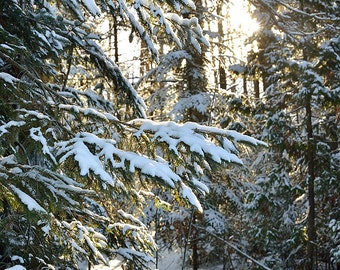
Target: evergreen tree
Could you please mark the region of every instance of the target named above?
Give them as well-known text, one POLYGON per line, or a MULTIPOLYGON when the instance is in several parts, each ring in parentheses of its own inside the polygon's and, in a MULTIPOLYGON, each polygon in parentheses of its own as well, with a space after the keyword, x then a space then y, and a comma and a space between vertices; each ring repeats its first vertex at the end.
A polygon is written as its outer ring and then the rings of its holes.
MULTIPOLYGON (((148 96, 150 91, 150 85, 157 86, 148 101, 151 117, 158 117, 180 121, 186 120, 212 123, 219 126, 235 129, 242 132, 246 131, 244 120, 247 119, 234 108, 240 107, 240 99, 236 93, 232 93, 227 87, 233 83, 228 73, 228 64, 239 60, 229 51, 225 52, 226 48, 233 48, 233 38, 231 33, 227 35, 222 28, 229 19, 222 17, 228 14, 229 4, 224 1, 219 1, 215 3, 207 3, 197 10, 204 32, 211 45, 209 48, 203 47, 203 55, 199 54, 191 47, 181 50, 175 47, 169 47, 169 53, 162 54, 160 65, 153 69, 136 84, 143 93, 145 87, 148 96), (219 20, 219 27, 216 27, 215 19, 219 20), (223 76, 223 86, 220 81, 223 76)), ((151 201, 145 211, 149 222, 153 221, 148 216, 157 217, 156 230, 160 247, 183 247, 184 264, 187 262, 185 258, 190 258, 193 269, 204 263, 222 263, 226 266, 235 264, 237 259, 229 259, 236 254, 234 250, 228 250, 234 254, 227 254, 225 244, 216 238, 227 239, 235 237, 234 241, 242 246, 240 237, 242 229, 239 221, 240 211, 243 207, 246 191, 252 185, 245 181, 248 171, 241 169, 231 173, 228 169, 219 171, 213 168, 213 174, 196 165, 189 169, 197 172, 200 180, 209 188, 209 193, 202 200, 203 214, 186 209, 167 194, 162 198, 174 206, 175 215, 170 215, 158 209, 151 201), (211 235, 212 231, 216 236, 211 235)), ((193 15, 186 13, 188 19, 193 15)), ((241 107, 247 110, 246 106, 241 107)))
POLYGON ((264 136, 268 138, 272 151, 272 168, 268 168, 269 172, 267 180, 261 180, 260 186, 268 185, 267 193, 262 190, 256 197, 257 211, 262 205, 266 207, 262 211, 264 224, 257 227, 258 232, 266 233, 259 238, 265 240, 273 239, 273 245, 278 247, 276 258, 283 258, 279 267, 295 269, 304 265, 309 269, 315 269, 321 264, 330 264, 331 253, 329 243, 328 226, 338 206, 329 198, 338 197, 339 192, 338 177, 339 165, 337 159, 339 144, 339 124, 336 118, 339 100, 339 83, 332 79, 332 74, 336 74, 340 71, 334 60, 339 58, 339 51, 337 33, 339 29, 339 14, 337 1, 315 1, 311 2, 301 1, 295 3, 288 1, 249 1, 256 6, 255 13, 263 29, 255 36, 260 50, 251 56, 251 66, 260 77, 263 83, 265 101, 262 107, 267 118, 267 128, 264 136), (268 224, 268 215, 277 221, 276 225, 268 224), (287 230, 289 237, 282 238, 287 227, 292 228, 287 230), (275 243, 281 243, 287 245, 284 249, 275 243), (276 205, 284 211, 275 211, 276 205), (265 199, 265 203, 260 203, 261 198, 265 199), (274 217, 271 213, 280 213, 274 217))
POLYGON ((197 50, 200 42, 206 43, 195 18, 183 19, 178 15, 164 16, 164 10, 195 9, 192 1, 158 1, 145 3, 122 1, 57 1, 55 6, 44 0, 30 1, 1 0, 0 5, 0 152, 0 213, 1 217, 0 236, 1 270, 14 265, 22 265, 27 269, 49 269, 60 268, 77 269, 101 262, 108 263, 110 258, 121 255, 131 269, 148 269, 156 246, 147 226, 138 218, 148 198, 158 199, 153 190, 167 189, 176 200, 180 200, 202 212, 202 207, 197 198, 197 194, 206 192, 206 185, 197 180, 202 168, 208 169, 225 163, 241 163, 235 144, 263 145, 262 142, 236 132, 190 123, 180 125, 172 122, 154 122, 146 119, 144 102, 113 60, 107 56, 99 45, 99 36, 95 33, 96 17, 104 13, 130 23, 131 29, 144 41, 155 61, 160 57, 154 44, 159 28, 180 48, 192 44, 197 50), (176 35, 172 27, 180 29, 184 35, 176 35), (188 34, 193 35, 188 44, 188 34), (87 85, 81 81, 85 76, 87 85))

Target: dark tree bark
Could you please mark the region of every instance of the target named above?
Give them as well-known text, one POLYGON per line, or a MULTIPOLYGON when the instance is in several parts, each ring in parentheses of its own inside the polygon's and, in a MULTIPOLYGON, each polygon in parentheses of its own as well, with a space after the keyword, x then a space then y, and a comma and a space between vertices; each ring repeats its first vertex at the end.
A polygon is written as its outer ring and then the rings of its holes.
POLYGON ((254 83, 254 95, 256 99, 257 97, 257 100, 260 96, 260 87, 259 80, 255 79, 253 83, 254 83))
POLYGON ((246 97, 248 95, 247 82, 247 74, 245 74, 247 73, 243 74, 243 92, 246 97))
MULTIPOLYGON (((225 67, 222 62, 222 60, 220 60, 219 63, 219 69, 218 80, 221 89, 227 89, 227 80, 225 67)), ((225 34, 224 32, 222 20, 218 20, 218 26, 219 42, 223 43, 223 38, 225 34)), ((224 5, 220 2, 218 3, 217 4, 217 14, 221 16, 225 16, 224 15, 222 11, 222 5, 224 5)), ((221 46, 219 46, 218 49, 219 49, 219 53, 221 56, 222 52, 223 54, 221 46)))
POLYGON ((114 43, 114 50, 115 56, 114 54, 115 63, 118 63, 119 62, 119 58, 118 41, 118 25, 117 18, 115 17, 113 17, 113 27, 114 43))
POLYGON ((308 200, 309 204, 308 225, 307 233, 308 237, 307 254, 307 260, 308 260, 306 269, 311 269, 311 270, 315 269, 316 251, 316 246, 315 242, 316 240, 315 217, 315 189, 314 185, 315 181, 315 168, 316 164, 315 159, 315 151, 313 135, 312 118, 311 101, 311 97, 309 96, 306 101, 306 124, 308 140, 307 150, 306 155, 306 159, 308 166, 308 200))
POLYGON ((220 88, 223 89, 227 89, 227 85, 226 74, 225 69, 220 63, 219 72, 219 80, 220 88))

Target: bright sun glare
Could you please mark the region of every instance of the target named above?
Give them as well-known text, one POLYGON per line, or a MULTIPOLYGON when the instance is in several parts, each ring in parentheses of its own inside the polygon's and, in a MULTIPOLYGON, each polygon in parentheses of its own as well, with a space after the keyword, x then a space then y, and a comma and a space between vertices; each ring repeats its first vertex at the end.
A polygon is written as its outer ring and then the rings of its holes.
POLYGON ((248 9, 246 5, 246 1, 240 0, 232 0, 232 4, 230 10, 230 21, 232 26, 236 29, 238 29, 243 33, 248 36, 250 35, 259 29, 259 26, 255 19, 253 19, 249 13, 248 9))

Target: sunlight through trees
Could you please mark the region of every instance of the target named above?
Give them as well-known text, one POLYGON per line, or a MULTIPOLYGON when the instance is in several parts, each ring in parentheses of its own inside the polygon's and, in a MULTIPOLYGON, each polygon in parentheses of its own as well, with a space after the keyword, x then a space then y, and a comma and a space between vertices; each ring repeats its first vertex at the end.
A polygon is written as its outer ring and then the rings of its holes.
POLYGON ((338 1, 291 1, 258 0, 236 1, 80 0, 1 0, 0 8, 0 269, 93 269, 116 264, 118 269, 161 269, 164 254, 176 252, 178 260, 174 269, 338 269, 340 265, 340 151, 339 147, 340 121, 340 10, 338 1))

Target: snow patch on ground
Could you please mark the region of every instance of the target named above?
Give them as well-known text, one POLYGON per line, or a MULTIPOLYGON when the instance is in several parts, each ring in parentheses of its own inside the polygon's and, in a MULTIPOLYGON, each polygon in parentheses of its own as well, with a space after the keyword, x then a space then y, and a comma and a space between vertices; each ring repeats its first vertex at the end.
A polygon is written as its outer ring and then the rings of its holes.
MULTIPOLYGON (((183 256, 183 253, 181 249, 178 249, 174 250, 168 250, 162 251, 160 255, 159 256, 158 266, 156 269, 156 265, 149 266, 154 270, 177 270, 182 269, 183 259, 182 254, 183 256)), ((119 259, 114 259, 116 260, 111 260, 109 266, 98 265, 93 268, 95 270, 123 270, 122 265, 123 267, 123 262, 119 259)), ((199 267, 199 270, 221 270, 223 269, 223 265, 206 265, 199 267)), ((184 270, 191 270, 193 266, 189 265, 184 266, 184 270)), ((87 270, 87 267, 86 269, 83 270, 87 270)))

